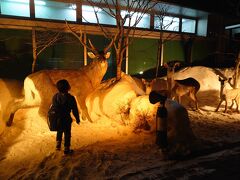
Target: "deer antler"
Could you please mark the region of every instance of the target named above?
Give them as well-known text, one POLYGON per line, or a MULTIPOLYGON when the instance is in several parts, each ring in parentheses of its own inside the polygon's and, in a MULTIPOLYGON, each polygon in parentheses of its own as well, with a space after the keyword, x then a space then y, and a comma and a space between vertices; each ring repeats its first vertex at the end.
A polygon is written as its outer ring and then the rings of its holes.
POLYGON ((107 47, 105 47, 103 51, 106 53, 108 50, 109 49, 110 49, 116 40, 116 39, 118 35, 118 33, 116 33, 107 47))
POLYGON ((92 43, 90 39, 88 39, 90 45, 92 49, 94 49, 96 52, 97 50, 92 43))
POLYGON ((79 29, 80 33, 80 36, 71 28, 67 22, 68 21, 64 21, 66 22, 66 25, 72 34, 76 37, 77 37, 77 38, 84 47, 85 47, 89 50, 95 52, 97 52, 97 50, 93 45, 90 40, 88 40, 90 45, 89 47, 83 40, 82 35, 83 34, 81 30, 82 29, 79 29))

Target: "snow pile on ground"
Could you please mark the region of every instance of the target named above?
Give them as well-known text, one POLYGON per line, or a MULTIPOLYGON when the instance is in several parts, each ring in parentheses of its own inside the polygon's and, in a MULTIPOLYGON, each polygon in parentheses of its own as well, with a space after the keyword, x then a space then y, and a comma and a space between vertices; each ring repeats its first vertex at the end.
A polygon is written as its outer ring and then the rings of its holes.
MULTIPOLYGON (((88 97, 86 101, 87 102, 88 112, 92 120, 96 121, 100 119, 109 119, 110 121, 114 121, 122 125, 128 125, 132 127, 135 132, 143 130, 149 131, 153 131, 155 128, 155 117, 158 104, 152 105, 149 101, 148 95, 141 95, 145 93, 136 85, 134 80, 129 75, 123 74, 121 80, 117 82, 112 80, 110 80, 104 83, 92 93, 88 97)), ((169 139, 170 149, 176 149, 173 151, 178 151, 176 145, 180 146, 184 151, 188 151, 190 145, 191 147, 194 140, 194 136, 191 129, 187 111, 184 107, 175 101, 169 100, 166 103, 166 107, 168 111, 169 116, 168 117, 168 135, 169 139)))
MULTIPOLYGON (((47 123, 37 114, 38 108, 31 108, 17 111, 12 127, 6 129, 0 137, 0 179, 150 179, 203 178, 218 172, 216 167, 226 161, 218 161, 229 154, 232 156, 231 161, 234 162, 234 158, 238 160, 240 153, 239 149, 226 150, 199 158, 191 158, 184 161, 166 160, 155 144, 155 129, 133 132, 133 127, 129 125, 120 123, 104 116, 93 123, 83 120, 79 126, 73 121, 72 134, 72 147, 75 151, 73 155, 66 156, 61 152, 55 152, 55 133, 48 130, 47 123), (206 164, 208 159, 211 159, 210 165, 206 164)), ((219 101, 219 91, 213 96, 211 90, 205 90, 204 94, 198 93, 200 111, 192 111, 187 104, 183 104, 187 107, 189 118, 189 125, 199 143, 195 150, 196 154, 208 153, 213 148, 215 149, 223 145, 230 145, 234 148, 234 143, 240 142, 240 114, 229 110, 228 113, 223 113, 223 105, 218 112, 214 112, 219 101)), ((134 116, 139 113, 139 118, 142 111, 149 108, 154 111, 155 106, 143 106, 147 100, 147 95, 136 97, 130 102, 138 104, 132 106, 129 112, 129 117, 134 116)), ((224 176, 229 164, 221 171, 221 178, 233 177, 234 173, 224 176)), ((207 71, 203 83, 210 84, 214 76, 207 76, 207 71)), ((185 130, 180 128, 178 134, 182 134, 185 130)), ((195 69, 191 73, 203 73, 195 69)), ((185 142, 190 140, 184 137, 185 142)), ((237 162, 234 167, 239 167, 237 162)), ((176 115, 174 111, 170 114, 176 115)), ((129 86, 129 90, 133 89, 129 86)), ((113 110, 109 107, 109 111, 113 110)), ((113 89, 117 87, 116 84, 113 89)), ((180 127, 189 126, 185 125, 180 127)))

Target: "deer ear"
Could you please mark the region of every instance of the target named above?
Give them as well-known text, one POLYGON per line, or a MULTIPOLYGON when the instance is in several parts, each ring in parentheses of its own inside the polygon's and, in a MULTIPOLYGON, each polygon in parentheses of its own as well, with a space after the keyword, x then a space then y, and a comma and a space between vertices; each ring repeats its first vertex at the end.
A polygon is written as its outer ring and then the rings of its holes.
POLYGON ((92 59, 96 58, 96 55, 92 52, 88 52, 88 56, 92 59))
POLYGON ((176 67, 180 66, 180 63, 178 62, 173 65, 176 67))
POLYGON ((146 80, 143 78, 141 78, 141 81, 145 84, 146 84, 146 80))
POLYGON ((112 52, 108 52, 103 56, 107 59, 110 57, 111 53, 112 52))
POLYGON ((166 68, 168 68, 168 64, 166 63, 165 63, 162 65, 166 68))

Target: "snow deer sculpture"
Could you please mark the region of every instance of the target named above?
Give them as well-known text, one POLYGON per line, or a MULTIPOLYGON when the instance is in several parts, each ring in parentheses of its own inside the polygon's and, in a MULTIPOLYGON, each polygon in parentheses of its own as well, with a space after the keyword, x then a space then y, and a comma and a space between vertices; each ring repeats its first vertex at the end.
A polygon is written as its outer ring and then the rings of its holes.
POLYGON ((227 111, 228 100, 231 100, 232 102, 231 106, 230 107, 231 110, 234 104, 234 100, 236 103, 236 111, 239 112, 238 108, 240 101, 240 88, 228 89, 226 89, 227 82, 228 82, 232 79, 230 78, 221 78, 219 75, 220 86, 221 84, 220 89, 220 101, 215 111, 216 112, 217 112, 219 108, 223 101, 225 101, 225 108, 224 113, 228 112, 227 111))
POLYGON ((51 103, 51 99, 53 95, 57 92, 55 85, 58 80, 62 79, 66 79, 70 83, 71 87, 70 93, 76 97, 77 102, 79 106, 80 112, 82 119, 87 119, 92 122, 87 110, 85 102, 87 95, 91 93, 96 87, 100 85, 101 81, 107 70, 108 66, 107 60, 110 56, 109 48, 113 45, 114 41, 114 37, 112 40, 102 51, 97 50, 89 39, 89 45, 82 41, 82 31, 79 36, 68 26, 74 35, 80 40, 81 44, 85 46, 85 47, 92 52, 88 52, 89 57, 94 60, 88 65, 83 67, 78 70, 44 70, 31 74, 25 78, 24 83, 24 91, 25 95, 24 99, 15 102, 9 105, 9 111, 8 115, 7 126, 11 126, 15 113, 18 109, 31 107, 35 106, 39 106, 39 114, 46 118, 47 110, 51 103))
POLYGON ((185 95, 188 95, 190 98, 195 104, 196 110, 198 110, 198 101, 196 95, 200 88, 200 84, 196 79, 192 78, 192 77, 180 80, 174 80, 174 78, 175 68, 181 64, 177 63, 176 63, 169 65, 166 63, 165 62, 164 67, 167 68, 167 82, 168 96, 175 99, 175 97, 180 104, 181 102, 181 97, 185 95))

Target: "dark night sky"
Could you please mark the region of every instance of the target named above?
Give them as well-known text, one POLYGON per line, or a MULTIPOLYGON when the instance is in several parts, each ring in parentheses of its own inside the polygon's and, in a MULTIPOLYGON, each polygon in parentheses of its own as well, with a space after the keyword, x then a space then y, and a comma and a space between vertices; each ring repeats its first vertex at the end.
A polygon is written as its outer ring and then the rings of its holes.
POLYGON ((190 7, 201 10, 203 10, 214 13, 221 14, 234 17, 237 18, 237 16, 240 20, 240 0, 164 0, 162 1, 179 4, 183 6, 190 7))

